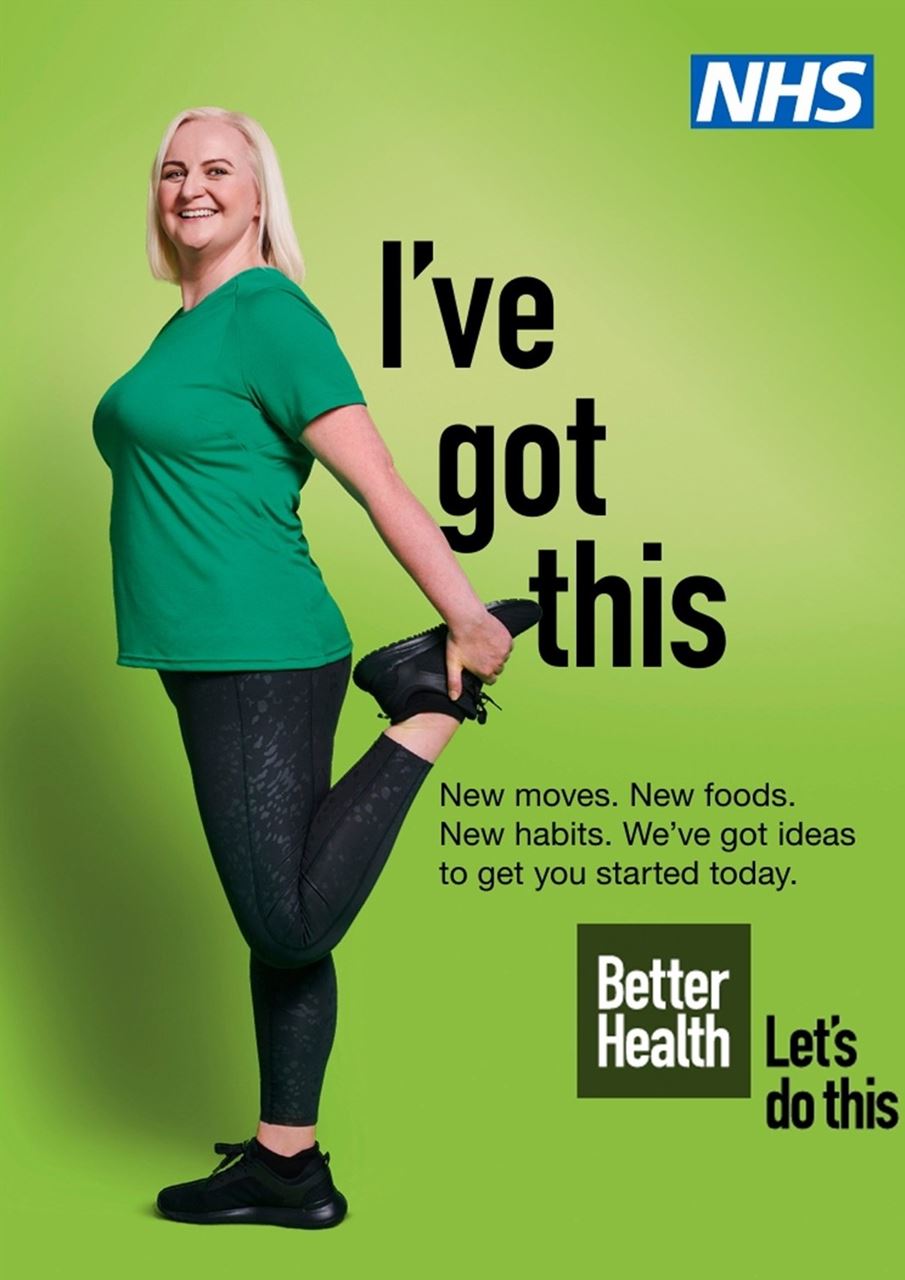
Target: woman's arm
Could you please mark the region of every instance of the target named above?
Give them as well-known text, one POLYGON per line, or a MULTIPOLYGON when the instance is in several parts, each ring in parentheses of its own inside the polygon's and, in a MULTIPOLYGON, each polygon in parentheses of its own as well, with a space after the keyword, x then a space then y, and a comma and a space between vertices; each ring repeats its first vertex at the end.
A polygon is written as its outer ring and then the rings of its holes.
POLYGON ((465 667, 489 683, 494 683, 512 649, 512 638, 506 627, 485 609, 456 560, 440 528, 397 473, 391 455, 364 405, 348 405, 321 414, 305 427, 299 439, 367 511, 381 538, 445 620, 450 633, 447 645, 447 671, 449 696, 455 700, 461 692, 461 669, 465 667))

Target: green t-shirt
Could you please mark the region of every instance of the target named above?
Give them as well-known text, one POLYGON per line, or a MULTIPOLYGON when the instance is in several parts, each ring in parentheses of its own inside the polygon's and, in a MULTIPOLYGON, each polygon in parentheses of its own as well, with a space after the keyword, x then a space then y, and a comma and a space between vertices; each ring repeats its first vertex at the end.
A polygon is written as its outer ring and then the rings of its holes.
POLYGON ((166 322, 140 360, 107 390, 95 410, 92 435, 113 480, 110 531, 119 665, 165 669, 234 670, 314 667, 348 654, 353 646, 344 619, 310 553, 298 512, 300 496, 315 460, 298 438, 306 423, 329 408, 367 402, 328 322, 294 281, 272 266, 241 270, 186 312, 181 308, 166 322))

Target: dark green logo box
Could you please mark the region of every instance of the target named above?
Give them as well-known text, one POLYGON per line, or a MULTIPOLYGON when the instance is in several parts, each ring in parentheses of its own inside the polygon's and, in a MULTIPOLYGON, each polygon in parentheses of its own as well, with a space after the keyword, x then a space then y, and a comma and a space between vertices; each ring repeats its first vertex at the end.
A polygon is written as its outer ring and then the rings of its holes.
MULTIPOLYGON (((577 925, 577 1088, 579 1097, 750 1097, 750 956, 750 924, 624 924, 583 923, 577 925), (599 1065, 599 957, 611 955, 620 959, 626 971, 651 971, 655 958, 661 962, 660 998, 668 1005, 673 990, 684 1003, 686 990, 698 1000, 713 991, 715 983, 686 987, 687 976, 693 971, 729 971, 729 977, 718 981, 719 1008, 685 1009, 686 1021, 713 1013, 713 1021, 728 1033, 728 1064, 708 1066, 676 1065, 599 1065), (676 978, 666 978, 671 970, 676 978)), ((615 1032, 615 1013, 625 1014, 625 1032, 637 1027, 650 1034, 660 1028, 679 1029, 679 1010, 654 1008, 651 999, 657 984, 655 979, 649 983, 647 1008, 631 1009, 624 1003, 608 1012, 607 1033, 615 1032)), ((719 1062, 726 1043, 719 1035, 721 1053, 712 1055, 719 1062)), ((646 998, 643 989, 633 991, 636 1001, 646 998)), ((607 991, 614 999, 620 992, 616 985, 607 991)), ((707 1057, 700 1046, 698 1056, 707 1057)))

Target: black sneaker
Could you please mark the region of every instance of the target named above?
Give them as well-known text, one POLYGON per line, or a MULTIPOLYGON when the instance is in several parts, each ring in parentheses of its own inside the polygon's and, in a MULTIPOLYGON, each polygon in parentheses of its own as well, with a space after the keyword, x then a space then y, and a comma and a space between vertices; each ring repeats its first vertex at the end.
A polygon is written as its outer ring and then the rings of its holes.
POLYGON ((314 1152, 300 1175, 294 1178, 284 1178, 270 1169, 256 1154, 256 1139, 249 1139, 240 1143, 216 1143, 214 1149, 225 1157, 207 1178, 166 1187, 159 1193, 156 1203, 161 1215, 177 1221, 206 1224, 252 1223, 299 1228, 323 1228, 338 1225, 347 1213, 347 1200, 335 1187, 329 1169, 329 1152, 321 1153, 318 1142, 314 1144, 314 1152))
MULTIPOLYGON (((487 720, 485 702, 500 707, 483 689, 483 681, 469 670, 462 670, 462 693, 457 701, 448 698, 446 670, 446 642, 448 627, 443 623, 427 630, 375 650, 363 657, 355 666, 351 677, 356 686, 374 696, 385 717, 395 724, 420 710, 435 709, 483 723, 487 720)), ((531 599, 505 599, 488 603, 485 608, 507 627, 513 638, 536 624, 542 615, 541 607, 531 599)))

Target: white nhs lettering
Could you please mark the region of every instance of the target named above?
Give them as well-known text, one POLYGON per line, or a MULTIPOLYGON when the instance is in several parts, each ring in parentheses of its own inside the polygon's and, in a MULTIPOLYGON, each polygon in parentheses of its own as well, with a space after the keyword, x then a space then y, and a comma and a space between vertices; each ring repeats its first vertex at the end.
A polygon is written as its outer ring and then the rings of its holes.
POLYGON ((805 123, 811 120, 826 124, 841 124, 858 116, 862 105, 862 97, 858 89, 842 80, 843 76, 864 75, 867 65, 865 61, 843 60, 827 63, 821 70, 821 61, 805 60, 798 81, 785 82, 786 62, 782 60, 751 60, 747 65, 744 82, 740 91, 728 61, 712 60, 707 65, 695 119, 698 124, 711 123, 720 93, 730 120, 735 124, 774 122, 780 98, 795 99, 793 118, 794 123, 805 123), (812 107, 818 83, 826 94, 841 101, 840 107, 812 107))

